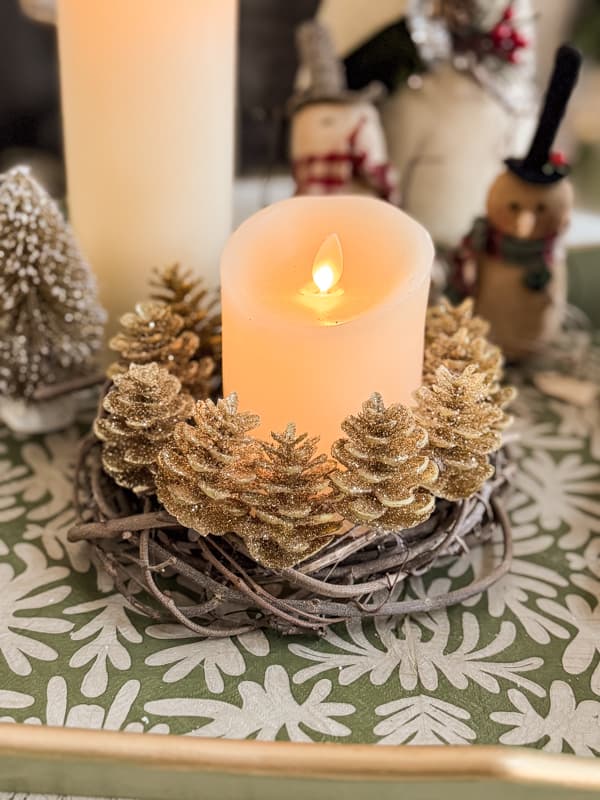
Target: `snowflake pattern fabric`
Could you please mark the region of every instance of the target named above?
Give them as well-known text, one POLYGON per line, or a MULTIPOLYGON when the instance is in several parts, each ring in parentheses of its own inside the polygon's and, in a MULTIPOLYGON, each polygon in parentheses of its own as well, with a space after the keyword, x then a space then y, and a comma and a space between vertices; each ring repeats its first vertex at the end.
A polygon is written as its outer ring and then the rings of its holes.
MULTIPOLYGON (((87 428, 83 418, 78 431, 16 439, 0 429, 0 721, 237 739, 354 742, 391 746, 410 744, 504 744, 589 756, 600 755, 600 414, 543 398, 529 387, 519 398, 518 440, 513 445, 519 465, 509 506, 514 529, 514 558, 511 572, 487 593, 446 611, 397 620, 387 618, 336 626, 323 637, 282 637, 263 631, 219 641, 203 640, 177 624, 160 624, 141 615, 118 594, 86 543, 69 544, 66 534, 74 518, 70 497, 78 434, 87 428)), ((465 585, 499 556, 500 543, 492 543, 393 590, 420 597, 465 585)), ((185 584, 173 588, 185 594, 185 584)))

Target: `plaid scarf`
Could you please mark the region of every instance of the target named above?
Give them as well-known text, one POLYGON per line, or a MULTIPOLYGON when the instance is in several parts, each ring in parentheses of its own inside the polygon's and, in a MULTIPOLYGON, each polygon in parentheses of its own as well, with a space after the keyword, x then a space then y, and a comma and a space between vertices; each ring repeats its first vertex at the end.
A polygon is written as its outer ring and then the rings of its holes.
POLYGON ((314 193, 325 194, 336 192, 350 191, 351 182, 355 179, 363 182, 375 192, 378 197, 393 203, 397 202, 398 183, 395 168, 388 162, 374 165, 368 163, 367 154, 357 148, 357 137, 364 120, 362 120, 347 140, 345 150, 305 156, 295 159, 292 164, 293 174, 296 184, 296 194, 309 194, 314 193))
POLYGON ((493 227, 486 218, 477 218, 469 234, 464 239, 454 259, 459 270, 464 262, 480 253, 486 253, 523 268, 523 284, 532 291, 542 291, 552 279, 552 266, 554 259, 556 236, 533 240, 519 238, 502 233, 493 227))

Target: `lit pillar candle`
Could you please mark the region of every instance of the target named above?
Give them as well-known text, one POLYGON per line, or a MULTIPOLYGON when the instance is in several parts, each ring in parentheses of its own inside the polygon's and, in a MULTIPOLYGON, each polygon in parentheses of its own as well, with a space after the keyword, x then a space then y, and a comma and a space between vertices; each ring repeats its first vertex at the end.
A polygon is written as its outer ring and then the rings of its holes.
POLYGON ((248 219, 230 238, 221 261, 224 387, 226 393, 237 391, 242 408, 261 414, 262 424, 257 434, 267 438, 271 431, 281 431, 290 420, 297 423, 299 431, 321 436, 321 448, 326 451, 340 434, 340 423, 348 414, 356 412, 375 390, 382 394, 386 403, 412 403, 412 394, 421 383, 424 342, 424 324, 434 246, 424 228, 393 206, 368 197, 300 197, 274 204, 248 219))
POLYGON ((165 266, 177 261, 205 276, 209 284, 217 285, 219 256, 231 228, 235 74, 238 0, 58 0, 58 27, 69 212, 78 239, 98 278, 101 294, 113 322, 147 293, 147 278, 152 266, 165 266))

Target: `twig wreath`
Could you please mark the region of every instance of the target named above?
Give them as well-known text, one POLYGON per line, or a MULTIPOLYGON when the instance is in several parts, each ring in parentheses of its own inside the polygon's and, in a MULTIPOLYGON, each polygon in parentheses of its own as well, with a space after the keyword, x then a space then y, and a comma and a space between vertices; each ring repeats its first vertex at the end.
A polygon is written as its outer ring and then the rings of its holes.
POLYGON ((223 637, 267 626, 286 634, 323 631, 331 624, 356 618, 413 613, 449 606, 484 591, 509 569, 511 554, 510 526, 500 501, 513 469, 502 445, 502 432, 512 420, 504 410, 515 390, 502 385, 503 354, 486 339, 487 323, 473 315, 471 301, 453 307, 445 301, 427 312, 424 383, 416 393, 414 408, 386 404, 376 392, 345 420, 329 457, 318 452, 318 440, 297 432, 293 423, 264 442, 250 435, 260 418, 239 409, 236 394, 214 400, 207 397, 219 380, 220 326, 209 296, 175 267, 157 275, 155 299, 122 318, 122 331, 110 342, 120 358, 111 368, 91 434, 83 441, 76 473, 76 507, 79 523, 68 533, 71 541, 91 541, 99 560, 131 604, 155 620, 175 619, 202 636, 223 637), (458 556, 488 539, 498 525, 503 533, 503 557, 491 571, 465 587, 439 596, 398 600, 398 589, 408 576, 424 573, 443 557, 458 556))

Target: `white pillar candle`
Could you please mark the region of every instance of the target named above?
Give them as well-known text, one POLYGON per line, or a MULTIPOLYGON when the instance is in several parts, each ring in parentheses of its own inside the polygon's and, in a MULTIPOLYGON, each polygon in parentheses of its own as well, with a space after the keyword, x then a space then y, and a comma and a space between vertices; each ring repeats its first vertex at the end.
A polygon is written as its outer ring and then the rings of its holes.
POLYGON ((97 275, 102 298, 113 321, 146 294, 149 269, 179 261, 204 276, 209 284, 217 284, 219 255, 231 228, 235 76, 238 0, 58 0, 58 22, 63 115, 68 187, 68 206, 74 230, 97 275))
POLYGON ((281 431, 290 420, 298 424, 298 431, 321 436, 321 448, 326 451, 340 434, 340 423, 376 390, 382 394, 386 403, 412 403, 412 394, 421 384, 425 315, 434 247, 426 230, 394 206, 368 197, 332 197, 298 197, 275 204, 249 218, 230 238, 221 261, 224 385, 225 393, 237 391, 242 408, 261 414, 262 424, 257 434, 268 438, 270 431, 281 431))

